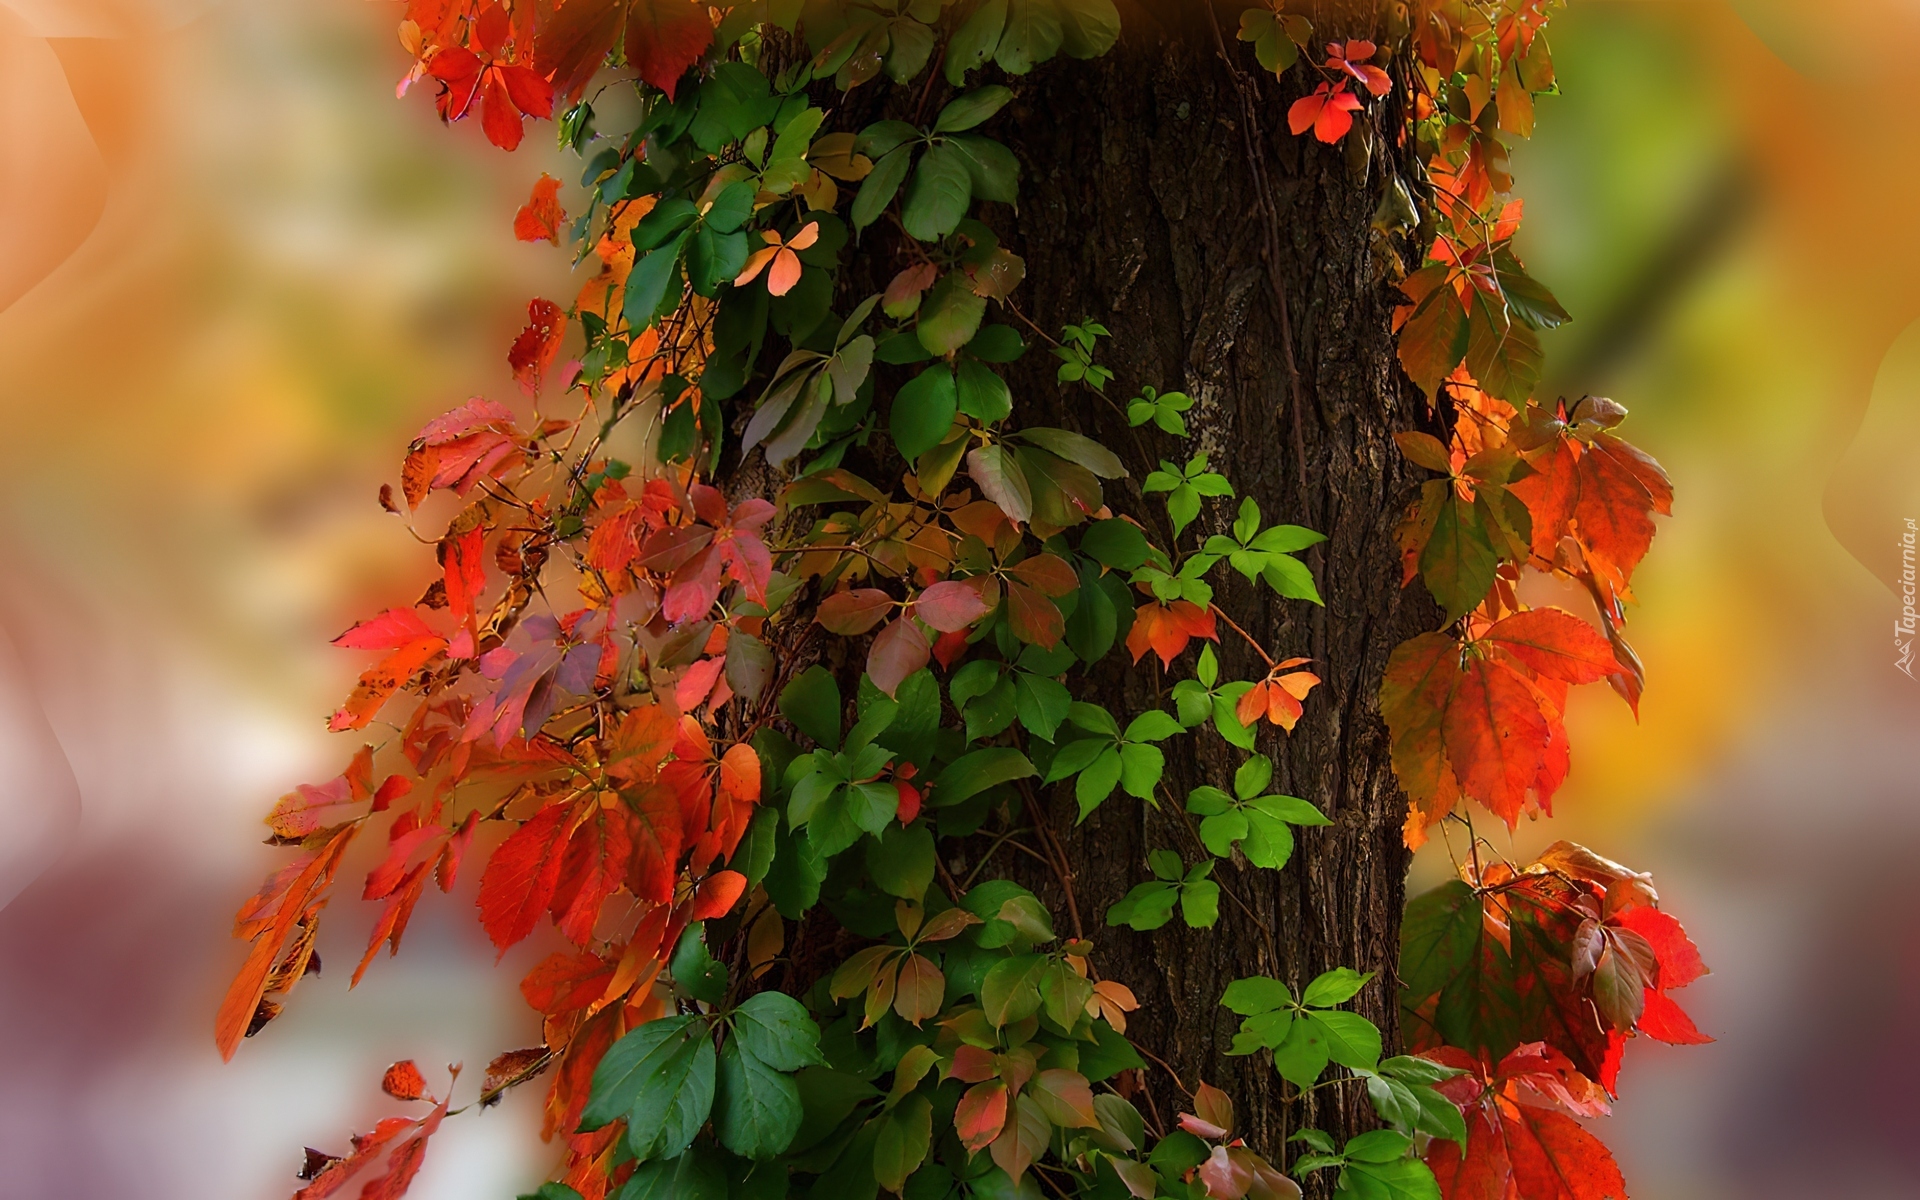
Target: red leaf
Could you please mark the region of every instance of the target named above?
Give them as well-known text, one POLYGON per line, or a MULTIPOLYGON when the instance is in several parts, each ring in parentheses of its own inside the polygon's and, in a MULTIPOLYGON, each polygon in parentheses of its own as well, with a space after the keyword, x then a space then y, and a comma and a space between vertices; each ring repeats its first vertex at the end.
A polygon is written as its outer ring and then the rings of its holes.
POLYGON ((537 812, 496 849, 481 878, 478 900, 482 923, 500 953, 529 935, 552 899, 565 858, 566 839, 576 806, 559 802, 537 812))
POLYGON ((515 217, 514 232, 518 240, 530 242, 544 240, 559 245, 560 231, 567 215, 558 200, 559 181, 544 172, 533 186, 528 203, 520 208, 515 217))
POLYGON ((1640 934, 1651 944, 1660 964, 1660 988, 1664 990, 1686 986, 1708 972, 1698 949, 1675 918, 1660 910, 1647 905, 1637 905, 1615 915, 1613 922, 1640 934))
POLYGON ((294 1200, 320 1200, 332 1194, 372 1163, 387 1146, 404 1135, 388 1156, 386 1169, 381 1176, 364 1184, 359 1200, 395 1200, 405 1193, 423 1162, 427 1143, 439 1127, 447 1112, 447 1100, 443 1099, 428 1116, 417 1121, 404 1118, 387 1118, 378 1123, 370 1134, 353 1138, 353 1154, 331 1160, 308 1185, 295 1194, 294 1200))
POLYGON ((634 0, 626 21, 625 43, 627 60, 644 81, 666 93, 671 101, 682 76, 696 63, 712 42, 713 29, 707 4, 694 0, 634 0))
POLYGON ((569 320, 564 311, 551 301, 536 298, 528 304, 528 324, 518 336, 510 349, 508 358, 514 377, 528 396, 539 394, 545 373, 557 356, 569 320))
POLYGON ((531 1007, 550 1016, 588 1007, 603 996, 615 973, 616 965, 589 951, 574 955, 553 954, 532 969, 520 984, 521 993, 531 1007))
POLYGON ((997 1078, 971 1086, 959 1101, 954 1116, 955 1131, 968 1151, 976 1152, 992 1143, 999 1135, 1006 1123, 1008 1100, 1006 1084, 997 1078))
POLYGON ((926 665, 930 658, 930 648, 924 635, 912 619, 896 618, 876 636, 870 648, 866 669, 868 675, 877 687, 891 697, 906 678, 926 665))
POLYGON ((1665 992, 1650 988, 1645 992, 1644 1007, 1636 1026, 1638 1031, 1669 1044, 1710 1044, 1714 1039, 1698 1030, 1690 1018, 1665 992))
POLYGON ((331 644, 342 648, 365 649, 396 649, 409 643, 439 636, 413 608, 394 608, 368 620, 360 622, 333 640, 331 644))
POLYGON ((705 920, 723 916, 733 908, 745 890, 746 880, 744 875, 732 870, 720 870, 702 882, 696 894, 691 920, 705 920))
POLYGON ((1006 586, 1008 623, 1011 632, 1020 640, 1051 650, 1064 634, 1064 618, 1056 604, 1038 590, 1024 583, 1009 581, 1006 586))
POLYGON ((1359 99, 1347 91, 1345 81, 1337 85, 1319 84, 1313 93, 1298 100, 1289 109, 1289 128, 1297 136, 1312 128, 1317 139, 1328 144, 1337 142, 1351 128, 1353 112, 1362 108, 1359 99))
POLYGON ((1558 608, 1537 608, 1515 614, 1492 625, 1481 638, 1502 647, 1538 674, 1570 684, 1594 683, 1623 670, 1605 636, 1586 622, 1558 608))
POLYGON ((672 790, 664 785, 646 789, 637 796, 626 792, 626 800, 637 818, 634 829, 632 867, 628 886, 638 898, 660 904, 671 903, 678 859, 685 837, 681 803, 672 790))
POLYGON ((1052 553, 1041 553, 1022 561, 1008 570, 1010 574, 1048 597, 1060 597, 1079 587, 1077 576, 1070 565, 1052 553))
POLYGON ((895 603, 886 592, 876 588, 864 588, 834 593, 820 603, 817 620, 831 632, 845 636, 855 636, 867 632, 887 616, 895 603))
POLYGON ((384 1074, 381 1085, 383 1090, 391 1097, 401 1100, 417 1100, 426 1093, 426 1081, 414 1062, 410 1059, 393 1063, 384 1074))
POLYGON ((510 152, 516 149, 524 135, 524 123, 520 112, 514 104, 501 71, 497 68, 490 68, 484 73, 481 86, 482 102, 482 125, 488 140, 502 149, 510 152))
POLYGON ((929 626, 945 635, 959 633, 992 610, 982 596, 980 587, 969 581, 944 580, 928 586, 915 598, 914 613, 929 626))
POLYGON ((1526 677, 1484 656, 1470 656, 1455 685, 1443 719, 1442 730, 1448 760, 1463 790, 1485 805, 1513 828, 1539 776, 1553 726, 1542 710, 1539 691, 1526 677))
POLYGON ((582 946, 589 944, 605 901, 626 881, 633 854, 632 819, 621 806, 613 809, 598 805, 595 812, 580 824, 572 835, 549 906, 557 926, 568 939, 582 946))
POLYGON ((243 904, 236 918, 235 934, 253 940, 249 955, 227 992, 216 1015, 216 1044, 224 1059, 230 1060, 241 1039, 248 1033, 289 935, 298 923, 310 933, 318 913, 316 901, 331 882, 346 848, 360 825, 350 823, 337 830, 325 844, 311 850, 270 877, 260 891, 243 904))
POLYGON ((901 965, 894 998, 894 1010, 900 1017, 917 1027, 941 1013, 946 979, 940 969, 929 959, 917 953, 908 954, 901 965))
POLYGON ((535 50, 535 71, 551 77, 556 92, 570 100, 576 98, 618 40, 624 6, 612 0, 568 0, 541 25, 535 50))

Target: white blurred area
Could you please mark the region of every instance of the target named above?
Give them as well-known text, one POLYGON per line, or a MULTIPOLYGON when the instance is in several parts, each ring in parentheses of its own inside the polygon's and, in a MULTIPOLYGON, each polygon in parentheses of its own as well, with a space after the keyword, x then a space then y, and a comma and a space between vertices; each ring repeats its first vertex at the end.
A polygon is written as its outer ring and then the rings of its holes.
MULTIPOLYGON (((440 129, 423 95, 396 102, 398 6, 361 0, 0 0, 0 446, 0 611, 82 787, 83 823, 67 854, 0 916, 0 1200, 221 1200, 290 1194, 304 1144, 335 1152, 393 1106, 376 1088, 387 1062, 413 1056, 436 1086, 459 1061, 468 1098, 489 1055, 538 1038, 514 983, 543 949, 523 945, 496 968, 464 888, 423 900, 401 954, 345 988, 374 914, 356 899, 365 856, 348 861, 320 943, 325 970, 228 1066, 212 1050, 212 1013, 241 952, 226 936, 233 908, 285 854, 258 844, 274 796, 336 773, 356 743, 320 731, 360 663, 325 643, 356 617, 421 590, 433 560, 374 499, 419 424, 475 392, 508 396, 505 350, 531 296, 571 297, 564 253, 511 240, 511 215, 542 168, 570 180, 542 124, 511 157, 486 145, 477 128, 440 129)), ((1904 211, 1920 187, 1920 133, 1900 119, 1920 47, 1892 0, 1577 3, 1552 26, 1565 96, 1541 103, 1539 140, 1514 156, 1528 215, 1521 248, 1577 318, 1548 341, 1552 364, 1589 363, 1564 386, 1609 393, 1633 410, 1624 433, 1668 466, 1679 496, 1639 577, 1631 634, 1650 671, 1641 724, 1598 688, 1572 711, 1574 770, 1552 821, 1520 829, 1516 857, 1564 836, 1649 871, 1715 970, 1680 996, 1716 1045, 1631 1049, 1618 1115, 1604 1126, 1639 1200, 1920 1196, 1912 1077, 1920 1062, 1920 687, 1891 669, 1886 561, 1901 515, 1920 515, 1920 229, 1904 211), (1734 230, 1619 346, 1581 342, 1625 306, 1722 159, 1747 164, 1750 207, 1707 217, 1734 230), (1874 70, 1856 70, 1860 30, 1873 30, 1874 70)), ((445 1125, 412 1194, 424 1200, 509 1198, 545 1175, 534 1093, 445 1125)))
MULTIPOLYGON (((212 1047, 212 1012, 241 955, 227 935, 233 909, 286 854, 261 845, 265 807, 293 784, 335 775, 354 745, 321 729, 360 664, 325 643, 360 612, 418 590, 433 560, 374 499, 418 425, 471 393, 510 388, 504 352, 532 294, 567 299, 565 255, 512 241, 511 215, 552 153, 534 139, 512 158, 484 145, 477 129, 441 130, 425 97, 393 98, 405 60, 392 36, 398 7, 351 0, 2 0, 0 17, 0 408, 8 466, 0 476, 0 611, 82 788, 82 826, 63 856, 0 917, 0 1197, 10 1200, 176 1199, 290 1195, 304 1145, 344 1153, 349 1133, 398 1108, 377 1090, 386 1063, 414 1056, 437 1088, 458 1061, 466 1100, 492 1053, 538 1041, 537 1021, 515 992, 529 946, 497 968, 473 917, 472 885, 423 900, 400 958, 378 962, 351 996, 346 986, 371 918, 356 896, 365 858, 348 862, 319 943, 326 970, 301 985, 287 1014, 224 1066, 212 1047)), ((544 1178, 550 1158, 537 1139, 537 1094, 446 1124, 412 1193, 428 1200, 517 1194, 544 1178)))

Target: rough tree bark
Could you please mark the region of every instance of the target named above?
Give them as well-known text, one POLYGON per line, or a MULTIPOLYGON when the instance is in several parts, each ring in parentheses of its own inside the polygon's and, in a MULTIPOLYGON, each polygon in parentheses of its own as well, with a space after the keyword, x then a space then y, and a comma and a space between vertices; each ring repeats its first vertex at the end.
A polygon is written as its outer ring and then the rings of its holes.
MULTIPOLYGON (((1142 1002, 1128 1033, 1193 1087, 1204 1078, 1236 1098, 1238 1134, 1279 1163, 1291 1131, 1316 1126, 1343 1138, 1374 1124, 1362 1090, 1342 1083, 1297 1100, 1266 1064, 1224 1055, 1236 1020, 1217 1005, 1228 982, 1252 974, 1276 975, 1296 987, 1333 965, 1377 973, 1355 1004, 1397 1044, 1394 980, 1406 858, 1399 836, 1406 803, 1392 776, 1376 692, 1391 648, 1441 621, 1422 588, 1402 590, 1394 527, 1419 484, 1390 441, 1395 430, 1436 426, 1422 395, 1397 367, 1390 321, 1398 292, 1381 278, 1369 225, 1392 163, 1399 89, 1373 113, 1375 136, 1328 147, 1285 130, 1286 108, 1299 94, 1256 66, 1250 48, 1234 39, 1238 7, 1211 0, 1122 5, 1122 41, 1097 61, 1053 60, 1015 83, 1017 97, 988 130, 1023 162, 1019 211, 994 204, 983 217, 1028 266, 1015 302, 1041 331, 1089 318, 1113 330, 1098 359, 1117 372, 1103 405, 1053 382, 1054 358, 1036 349, 1010 371, 1018 423, 1082 430, 1141 468, 1203 448, 1270 522, 1306 524, 1330 539, 1307 554, 1327 607, 1280 599, 1221 569, 1218 602, 1275 656, 1310 656, 1323 679, 1290 737, 1266 725, 1259 747, 1276 761, 1274 789, 1312 799, 1335 824, 1300 831, 1294 860, 1279 873, 1224 862, 1215 872, 1226 893, 1215 929, 1189 932, 1179 921, 1149 935, 1100 925, 1106 907, 1147 876, 1147 851, 1174 847, 1191 863, 1205 853, 1181 810, 1187 791, 1202 783, 1226 784, 1243 756, 1209 733, 1172 742, 1160 806, 1152 810, 1119 792, 1080 827, 1069 787, 1041 799, 1067 862, 1079 923, 1096 941, 1096 968, 1130 986, 1142 1002), (1143 385, 1192 394, 1191 443, 1125 425, 1123 403, 1143 385)), ((1151 655, 1135 667, 1109 669, 1095 684, 1117 714, 1165 706, 1170 682, 1151 655)), ((874 90, 845 98, 853 122, 938 112, 943 81, 927 97, 874 90)), ((1032 887, 1070 929, 1061 883, 1022 855, 1002 854, 992 868, 1032 887)), ((1169 1126, 1187 1098, 1157 1067, 1143 1109, 1169 1126)), ((1265 666, 1223 625, 1223 678, 1260 678, 1265 666)), ((1231 523, 1234 506, 1219 502, 1186 533, 1187 546, 1231 523)), ((1329 12, 1315 19, 1324 38, 1378 32, 1329 12)), ((850 299, 872 294, 887 278, 851 270, 841 285, 850 299)), ((1110 493, 1133 514, 1162 511, 1139 495, 1136 478, 1110 493)), ((950 855, 955 876, 964 875, 981 846, 963 844, 950 855)))

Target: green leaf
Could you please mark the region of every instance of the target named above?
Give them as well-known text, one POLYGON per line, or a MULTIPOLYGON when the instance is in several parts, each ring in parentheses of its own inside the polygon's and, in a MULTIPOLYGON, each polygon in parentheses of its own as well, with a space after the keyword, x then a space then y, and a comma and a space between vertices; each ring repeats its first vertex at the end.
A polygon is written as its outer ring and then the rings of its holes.
POLYGON ((1555 328, 1573 319, 1545 286, 1527 274, 1509 249, 1495 252, 1494 261, 1500 286, 1512 311, 1536 330, 1555 328))
POLYGON ((1292 995, 1285 983, 1276 979, 1256 976, 1240 979, 1228 985, 1220 1003, 1236 1014, 1250 1016, 1292 1005, 1292 995))
POLYGON ((816 665, 801 673, 781 693, 778 704, 781 714, 803 733, 831 751, 839 748, 842 703, 837 683, 825 667, 816 665))
POLYGON ((1024 354, 1026 347, 1015 328, 1004 324, 989 324, 982 327, 966 347, 969 356, 990 363, 1009 363, 1017 360, 1024 354))
POLYGON ((1304 600, 1324 606, 1310 571, 1306 566, 1290 556, 1276 553, 1267 556, 1261 577, 1276 593, 1284 597, 1304 600))
POLYGON ((1145 1062, 1123 1035, 1114 1030, 1104 1021, 1094 1021, 1090 1028, 1095 1042, 1091 1044, 1082 1043, 1080 1047, 1079 1070, 1092 1083, 1098 1083, 1128 1069, 1144 1069, 1145 1062))
POLYGON ((1318 1019, 1321 1014, 1303 1015, 1293 1021, 1283 1042, 1274 1049, 1274 1065, 1279 1074, 1297 1087, 1304 1088, 1311 1086, 1324 1070, 1329 1058, 1323 1027, 1318 1019))
POLYGON ((1059 746, 1050 761, 1043 783, 1054 783, 1083 771, 1113 745, 1110 741, 1099 738, 1080 738, 1065 742, 1059 746))
POLYGON ((689 282, 697 294, 709 297, 714 296, 722 283, 730 283, 744 267, 748 257, 748 245, 745 233, 740 231, 722 232, 710 224, 702 224, 694 232, 687 249, 686 266, 689 282))
POLYGON ((1030 954, 1010 957, 997 963, 988 971, 981 984, 979 994, 982 1008, 988 1020, 997 1028, 1026 1019, 1039 1011, 1042 1001, 1039 985, 1049 964, 1047 956, 1030 954))
POLYGON ((1096 704, 1076 700, 1070 705, 1068 719, 1079 728, 1116 739, 1121 735, 1117 721, 1106 709, 1096 704))
POLYGON ((727 142, 741 141, 751 130, 772 122, 778 110, 778 101, 771 96, 769 80, 747 63, 723 62, 716 65, 711 76, 700 86, 698 110, 689 128, 689 134, 702 150, 712 154, 727 142))
POLYGON ((1018 199, 1019 161, 1004 144, 983 136, 966 134, 952 136, 947 143, 959 151, 968 172, 972 197, 980 200, 1012 204, 1018 199))
POLYGON ((1105 479, 1125 478, 1128 474, 1123 464, 1111 451, 1092 439, 1064 429, 1039 427, 1022 429, 1018 436, 1088 470, 1105 479))
POLYGON ((1146 562, 1148 555, 1148 544, 1142 530, 1131 522, 1117 518, 1092 522, 1081 536, 1080 550, 1108 567, 1120 570, 1134 570, 1146 562))
POLYGON ((1069 690, 1059 681, 1029 672, 1016 672, 1013 681, 1016 697, 1016 711, 1021 723, 1030 732, 1050 742, 1065 718, 1072 702, 1069 690))
POLYGON ((1419 568, 1431 594, 1445 612, 1448 622, 1456 620, 1481 603, 1494 583, 1498 560, 1475 506, 1449 489, 1421 558, 1419 568))
POLYGON ((714 1130, 724 1148, 749 1159, 769 1159, 785 1151, 800 1127, 802 1112, 800 1097, 793 1079, 756 1056, 745 1052, 738 1039, 729 1039, 719 1051, 718 1087, 714 1109, 714 1130))
POLYGON ((1349 1139, 1342 1153, 1351 1160, 1373 1163, 1385 1163, 1406 1157, 1412 1145, 1407 1135, 1391 1130, 1372 1130, 1349 1139))
POLYGON ((818 901, 821 885, 827 873, 826 864, 806 836, 784 833, 778 838, 776 851, 763 883, 777 910, 787 919, 798 920, 818 901))
POLYGON ((1180 886, 1160 881, 1149 881, 1135 886, 1119 901, 1109 907, 1105 919, 1108 926, 1126 925, 1138 931, 1151 931, 1167 924, 1180 898, 1180 886))
POLYGON ((1342 1173, 1343 1195, 1373 1200, 1441 1200, 1442 1192, 1431 1170, 1424 1161, 1417 1158, 1403 1158, 1391 1162, 1377 1163, 1356 1161, 1349 1164, 1342 1173))
POLYGON ((922 345, 935 356, 946 356, 966 345, 978 330, 985 313, 986 299, 971 292, 961 271, 950 271, 937 280, 926 296, 919 311, 916 333, 922 345))
POLYGON ((1117 41, 1121 28, 1120 17, 1112 0, 1058 0, 1063 31, 1062 50, 1070 56, 1080 60, 1103 56, 1117 41))
POLYGON ((703 219, 706 226, 721 232, 732 232, 739 229, 751 215, 756 189, 749 182, 742 180, 727 185, 714 198, 703 219))
POLYGON ((1321 1026, 1328 1057, 1341 1065, 1356 1068, 1372 1068, 1377 1065, 1382 1049, 1381 1036, 1377 1027, 1359 1014, 1342 1011, 1318 1011, 1310 1017, 1321 1026))
POLYGON ((850 210, 850 220, 856 229, 863 229, 877 221, 891 203, 906 179, 913 162, 913 146, 900 145, 880 157, 861 185, 850 210))
POLYGON ((952 370, 942 363, 927 368, 898 390, 892 405, 889 425, 895 444, 902 456, 911 461, 940 442, 951 427, 956 407, 955 379, 952 370))
POLYGON ((1010 75, 1024 75, 1035 65, 1053 57, 1063 44, 1064 32, 1054 0, 1009 0, 1006 25, 994 54, 995 62, 1010 75))
POLYGON ((866 855, 869 873, 875 884, 888 894, 917 902, 923 898, 935 872, 935 851, 932 834, 923 821, 908 827, 890 823, 878 839, 868 843, 866 855))
POLYGON ((1475 288, 1470 291, 1471 306, 1468 323, 1468 343, 1465 360, 1469 370, 1486 392, 1516 405, 1523 405, 1540 379, 1544 359, 1537 335, 1526 323, 1511 321, 1495 300, 1475 288))
POLYGON ((970 477, 986 497, 995 503, 1009 519, 1017 523, 1026 522, 1032 517, 1034 500, 1031 486, 1024 471, 1007 445, 994 444, 970 450, 966 457, 970 477))
POLYGON ((945 56, 944 67, 947 80, 954 87, 964 86, 966 73, 983 65, 993 57, 1006 23, 1008 0, 984 0, 952 36, 945 56))
POLYGON ((651 327, 666 300, 670 287, 678 276, 681 255, 689 236, 685 231, 663 245, 650 252, 634 266, 627 281, 622 311, 632 329, 640 330, 651 327))
POLYGON ((1217 921, 1220 889, 1218 884, 1211 880, 1200 880, 1182 885, 1180 892, 1180 903, 1183 919, 1190 928, 1211 928, 1217 921))
POLYGON ((709 1003, 718 1003, 726 991, 728 976, 727 967, 711 958, 704 941, 704 922, 693 922, 684 929, 670 958, 668 972, 675 982, 696 999, 709 1003))
POLYGON ((635 250, 642 253, 653 250, 692 224, 698 211, 691 201, 681 197, 660 200, 633 228, 630 239, 635 250))
POLYGON ((1153 801, 1155 789, 1164 773, 1165 761, 1163 752, 1156 746, 1126 742, 1117 749, 1121 765, 1121 783, 1128 793, 1141 800, 1153 801))
POLYGON ((989 787, 1019 779, 1033 777, 1038 773, 1025 755, 1012 747, 990 747, 968 753, 948 765, 934 780, 931 802, 937 806, 948 806, 960 803, 989 787))
POLYGON ((1078 821, 1084 821, 1087 816, 1110 796, 1115 786, 1120 782, 1124 767, 1118 747, 1107 746, 1080 772, 1075 785, 1075 795, 1079 810, 1078 821))
POLYGON ((957 365, 956 396, 959 411, 989 424, 1003 420, 1012 412, 1012 397, 1006 382, 995 372, 981 362, 971 358, 962 358, 957 365))
POLYGON ((797 999, 779 992, 762 992, 750 997, 734 1009, 730 1017, 734 1038, 740 1042, 744 1050, 779 1070, 789 1072, 823 1062, 818 1050, 819 1030, 809 1013, 797 999))
POLYGON ((993 116, 1012 99, 1012 92, 1002 85, 989 85, 961 96, 945 105, 936 119, 933 129, 934 133, 950 133, 974 128, 993 116))
POLYGON ((1269 817, 1292 825, 1325 826, 1333 823, 1309 802, 1301 798, 1278 795, 1268 795, 1255 798, 1249 802, 1252 808, 1269 817))
POLYGON ((937 241, 952 233, 966 213, 974 190, 968 156, 950 140, 933 144, 921 157, 903 201, 901 223, 910 236, 925 242, 937 241))
POLYGON ((1183 728, 1173 716, 1161 710, 1153 709, 1141 713, 1130 722, 1123 735, 1124 740, 1132 742, 1157 742, 1182 732, 1183 728))
POLYGON ((622 1116, 628 1120, 628 1143, 637 1160, 675 1157, 686 1149, 708 1117, 714 1097, 716 1054, 705 1021, 683 1016, 661 1018, 644 1024, 613 1043, 594 1072, 588 1103, 582 1113, 582 1130, 595 1130, 622 1116))
POLYGON ((1302 993, 1302 1002, 1308 1006, 1324 1008, 1333 1006, 1352 998, 1372 977, 1372 973, 1362 974, 1345 967, 1338 967, 1321 974, 1308 984, 1302 993))
POLYGON ((932 1139, 932 1104, 926 1096, 915 1094, 909 1096, 883 1118, 874 1146, 874 1169, 876 1181, 889 1192, 899 1192, 905 1187, 907 1179, 926 1158, 932 1139))

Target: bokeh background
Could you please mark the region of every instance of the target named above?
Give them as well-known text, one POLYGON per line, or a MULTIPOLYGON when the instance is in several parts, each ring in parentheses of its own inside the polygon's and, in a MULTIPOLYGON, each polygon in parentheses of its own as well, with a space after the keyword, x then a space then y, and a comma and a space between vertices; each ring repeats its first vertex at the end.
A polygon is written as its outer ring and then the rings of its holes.
MULTIPOLYGON (((329 968, 264 1036, 223 1067, 211 1047, 210 1015, 239 951, 222 937, 233 907, 278 857, 257 842, 264 805, 294 782, 332 776, 345 752, 318 730, 358 666, 324 644, 354 617, 425 583, 420 549, 373 498, 421 421, 473 393, 505 391, 504 353, 528 296, 571 294, 563 254, 510 239, 510 216, 543 165, 562 175, 543 135, 507 157, 470 128, 442 131, 422 97, 397 104, 396 5, 355 0, 0 0, 0 613, 82 786, 81 831, 60 860, 0 916, 0 1199, 204 1198, 284 1195, 303 1144, 336 1149, 382 1111, 372 1080, 395 1057, 470 1064, 537 1036, 513 989, 524 945, 497 971, 464 895, 421 905, 402 958, 380 962, 350 999, 345 980, 367 923, 346 890, 320 943, 329 968)), ((1638 1200, 1920 1196, 1920 686, 1892 667, 1898 536, 1920 505, 1920 125, 1911 118, 1920 11, 1896 0, 1576 1, 1551 29, 1562 89, 1513 163, 1528 210, 1521 250, 1577 318, 1548 338, 1553 390, 1610 394, 1633 410, 1625 432, 1671 471, 1679 499, 1642 571, 1630 632, 1651 676, 1640 724, 1599 688, 1575 697, 1575 769, 1552 822, 1519 830, 1516 855, 1563 836, 1650 871, 1715 968, 1682 996, 1713 1046, 1635 1045, 1607 1128, 1638 1200)), ((442 1131, 414 1193, 424 1200, 515 1195, 545 1172, 530 1092, 442 1131)), ((1448 869, 1430 852, 1415 869, 1423 881, 1448 869)))

